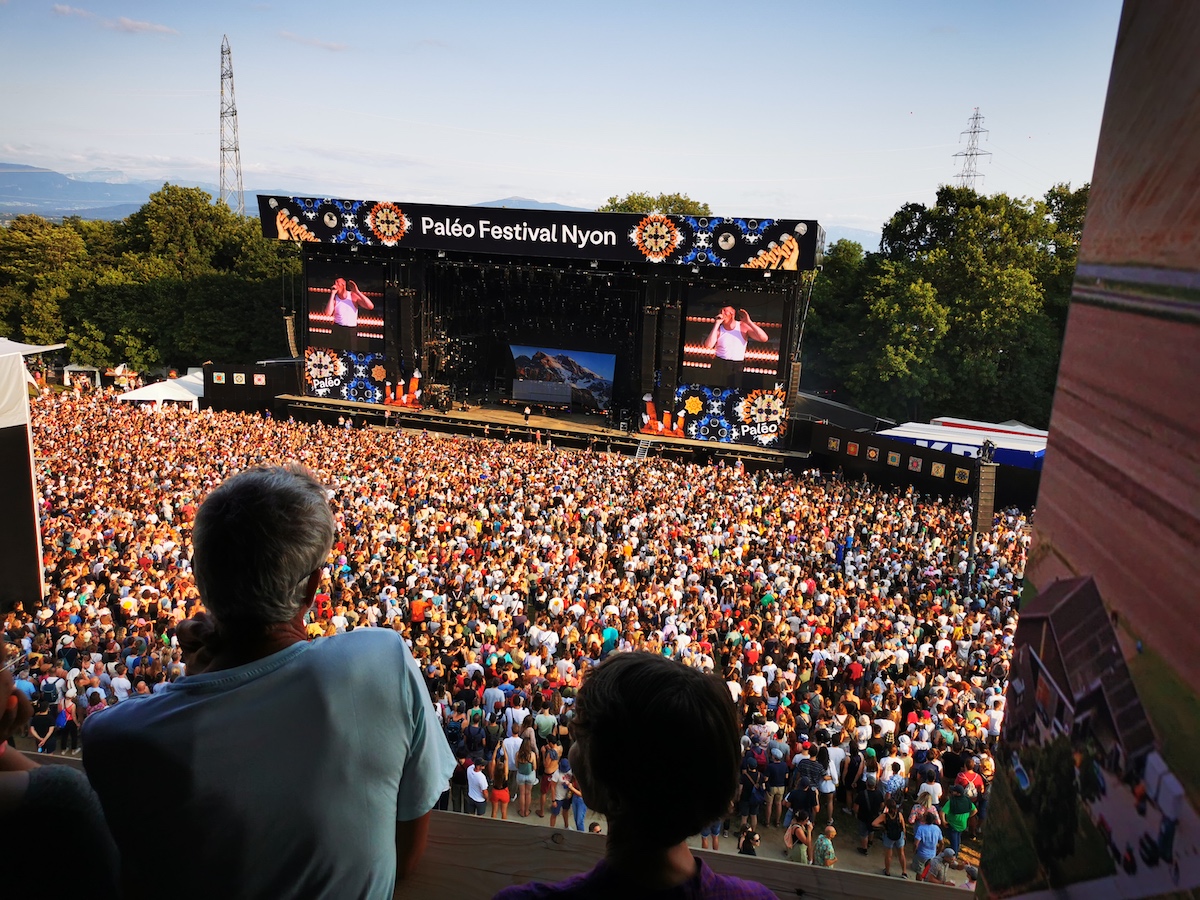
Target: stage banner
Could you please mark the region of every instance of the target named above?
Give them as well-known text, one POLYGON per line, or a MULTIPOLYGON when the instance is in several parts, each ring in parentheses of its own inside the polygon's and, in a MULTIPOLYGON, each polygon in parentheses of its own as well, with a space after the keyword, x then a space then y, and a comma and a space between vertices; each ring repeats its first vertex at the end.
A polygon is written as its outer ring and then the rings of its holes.
POLYGON ((304 377, 308 395, 317 397, 367 403, 384 403, 387 389, 384 355, 380 353, 356 353, 349 351, 312 347, 308 347, 305 352, 304 377))
POLYGON ((824 234, 815 220, 552 211, 401 203, 389 201, 259 195, 260 220, 266 237, 306 243, 510 254, 523 256, 713 267, 798 271, 815 269, 824 234))
POLYGON ((642 433, 666 437, 679 437, 697 440, 775 448, 781 447, 787 426, 786 394, 781 385, 773 389, 747 391, 731 388, 718 388, 697 384, 682 384, 675 391, 674 409, 661 411, 661 418, 650 393, 644 397, 645 409, 642 418, 642 433))

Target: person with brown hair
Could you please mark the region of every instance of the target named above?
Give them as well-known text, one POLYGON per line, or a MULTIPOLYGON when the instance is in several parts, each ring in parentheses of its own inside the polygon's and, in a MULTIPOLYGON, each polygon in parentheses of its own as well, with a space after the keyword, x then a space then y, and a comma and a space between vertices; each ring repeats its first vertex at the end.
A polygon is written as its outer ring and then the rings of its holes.
POLYGON ((580 898, 635 894, 640 897, 675 896, 736 898, 771 900, 775 894, 758 884, 714 873, 688 849, 687 839, 727 811, 737 783, 740 754, 737 718, 728 690, 720 680, 655 654, 640 652, 614 653, 586 676, 577 696, 570 761, 586 804, 606 817, 608 828, 605 858, 590 871, 557 884, 536 883, 505 888, 495 900, 540 900, 544 898, 580 898), (674 782, 690 786, 664 807, 657 792, 645 790, 643 781, 629 777, 630 766, 645 755, 644 735, 666 731, 690 750, 674 762, 674 782))

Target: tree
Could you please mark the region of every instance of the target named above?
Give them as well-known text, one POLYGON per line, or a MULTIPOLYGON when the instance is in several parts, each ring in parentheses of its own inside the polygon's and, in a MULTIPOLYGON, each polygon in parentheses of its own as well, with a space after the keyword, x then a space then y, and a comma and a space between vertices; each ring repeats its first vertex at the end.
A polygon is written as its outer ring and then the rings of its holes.
POLYGON ((622 197, 612 196, 596 211, 603 212, 616 212, 646 214, 653 213, 673 215, 712 216, 709 204, 693 200, 685 194, 678 193, 653 195, 640 192, 633 192, 622 197))
POLYGON ((851 402, 890 418, 924 418, 935 413, 1001 421, 1016 417, 1043 428, 1048 421, 1061 338, 1058 313, 1047 308, 1047 285, 1062 291, 1064 272, 1074 268, 1075 228, 1087 195, 1059 185, 1042 201, 1011 198, 1004 194, 983 196, 968 188, 942 186, 934 206, 906 203, 884 227, 879 260, 863 267, 861 290, 865 302, 861 344, 847 348, 857 359, 844 375, 851 402))
POLYGON ((188 188, 165 184, 161 190, 151 195, 146 204, 128 218, 122 230, 121 249, 159 257, 171 263, 180 277, 189 278, 215 271, 231 271, 236 267, 244 242, 243 221, 224 204, 213 204, 211 196, 199 188, 188 188))
POLYGON ((113 353, 108 347, 106 337, 102 331, 94 325, 85 321, 67 334, 66 343, 74 364, 104 368, 113 365, 113 353))
POLYGON ((1031 791, 1031 800, 1035 823, 1034 841, 1039 857, 1047 865, 1073 855, 1075 847, 1075 836, 1078 826, 1078 793, 1073 752, 1069 739, 1060 735, 1052 742, 1043 746, 1037 756, 1031 791))
POLYGON ((865 254, 862 245, 848 240, 838 240, 825 251, 821 271, 814 281, 804 337, 803 351, 802 388, 809 392, 835 393, 846 385, 850 371, 865 343, 863 325, 866 318, 866 305, 863 289, 864 276, 876 265, 877 256, 865 254))

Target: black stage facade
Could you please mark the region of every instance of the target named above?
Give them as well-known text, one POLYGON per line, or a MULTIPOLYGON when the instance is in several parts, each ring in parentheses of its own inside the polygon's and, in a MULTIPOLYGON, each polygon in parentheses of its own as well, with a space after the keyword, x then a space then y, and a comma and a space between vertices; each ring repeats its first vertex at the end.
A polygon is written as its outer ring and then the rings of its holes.
POLYGON ((823 249, 824 233, 816 220, 621 214, 442 206, 293 196, 259 196, 260 218, 266 236, 295 242, 304 260, 304 299, 292 310, 296 352, 302 359, 300 395, 288 391, 285 404, 293 413, 331 413, 348 403, 372 421, 474 414, 481 429, 507 408, 524 428, 524 410, 559 422, 565 442, 577 428, 590 423, 617 442, 650 440, 668 446, 719 444, 749 450, 789 455, 787 430, 803 308, 823 249))

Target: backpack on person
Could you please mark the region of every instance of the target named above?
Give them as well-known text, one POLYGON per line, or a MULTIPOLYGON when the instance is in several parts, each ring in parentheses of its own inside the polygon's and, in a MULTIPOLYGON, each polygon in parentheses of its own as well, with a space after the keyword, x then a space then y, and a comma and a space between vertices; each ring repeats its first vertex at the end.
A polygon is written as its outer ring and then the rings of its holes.
POLYGON ((59 702, 58 684, 60 679, 53 677, 46 677, 41 684, 38 699, 38 709, 52 711, 57 709, 59 702))
POLYGON ((450 718, 444 725, 443 730, 450 747, 456 754, 459 754, 464 745, 464 732, 461 720, 454 718, 450 718))

